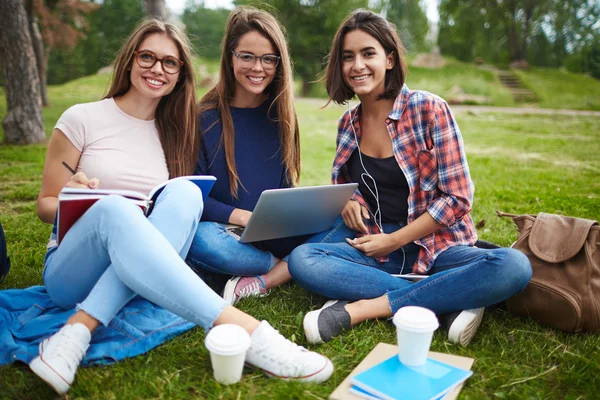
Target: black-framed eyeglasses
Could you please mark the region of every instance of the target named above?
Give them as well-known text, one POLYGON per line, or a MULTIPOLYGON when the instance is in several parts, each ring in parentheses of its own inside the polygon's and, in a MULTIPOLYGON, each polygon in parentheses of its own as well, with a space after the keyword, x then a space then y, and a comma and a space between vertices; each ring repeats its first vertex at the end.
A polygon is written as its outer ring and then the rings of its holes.
POLYGON ((233 49, 232 51, 233 55, 237 57, 241 67, 250 68, 254 66, 257 59, 259 59, 264 70, 271 70, 275 69, 278 65, 281 57, 279 56, 268 54, 261 56, 257 56, 253 54, 245 53, 236 53, 233 49))
POLYGON ((152 68, 157 62, 160 62, 164 71, 169 74, 174 74, 180 71, 181 68, 184 64, 184 62, 172 56, 168 56, 161 59, 157 57, 155 53, 149 50, 143 50, 139 51, 134 51, 135 58, 137 63, 141 68, 148 69, 152 68))

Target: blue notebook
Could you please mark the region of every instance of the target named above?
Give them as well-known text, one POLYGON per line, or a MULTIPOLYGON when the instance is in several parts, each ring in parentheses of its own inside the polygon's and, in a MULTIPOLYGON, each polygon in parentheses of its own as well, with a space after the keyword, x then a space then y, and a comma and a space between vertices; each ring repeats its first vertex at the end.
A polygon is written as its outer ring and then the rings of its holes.
POLYGON ((472 375, 472 371, 465 370, 428 358, 424 366, 412 367, 401 364, 397 354, 390 358, 353 377, 351 381, 353 385, 375 398, 390 400, 396 399, 433 400, 438 399, 444 395, 451 389, 465 380, 472 375))
MULTIPOLYGON (((350 393, 356 396, 370 400, 381 400, 381 398, 374 395, 354 385, 352 385, 349 390, 350 393)), ((436 400, 440 400, 444 398, 448 392, 452 390, 452 388, 449 388, 446 392, 442 393, 436 400)))

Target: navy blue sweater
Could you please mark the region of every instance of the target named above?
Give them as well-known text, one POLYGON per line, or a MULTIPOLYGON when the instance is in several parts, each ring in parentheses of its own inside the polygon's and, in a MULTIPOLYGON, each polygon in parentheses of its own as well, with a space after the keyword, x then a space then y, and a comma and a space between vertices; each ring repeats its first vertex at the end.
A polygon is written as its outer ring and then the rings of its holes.
POLYGON ((281 156, 280 142, 277 123, 268 118, 268 110, 270 101, 267 101, 257 108, 242 108, 230 107, 235 130, 235 156, 237 172, 243 186, 238 187, 238 199, 234 198, 230 191, 224 148, 221 141, 222 131, 222 125, 220 121, 220 113, 216 110, 211 110, 204 113, 199 117, 199 128, 203 133, 199 157, 195 173, 202 174, 214 175, 217 180, 206 201, 201 220, 228 223, 230 215, 235 208, 253 211, 262 191, 269 189, 288 187, 285 170, 281 156), (205 130, 219 120, 209 131, 205 130))

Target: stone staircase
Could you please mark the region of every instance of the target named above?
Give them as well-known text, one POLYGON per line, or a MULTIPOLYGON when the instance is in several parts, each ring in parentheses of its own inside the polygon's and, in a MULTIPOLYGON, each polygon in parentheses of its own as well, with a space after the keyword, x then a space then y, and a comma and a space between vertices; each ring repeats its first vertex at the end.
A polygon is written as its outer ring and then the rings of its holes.
POLYGON ((539 102, 538 96, 532 91, 524 86, 521 80, 513 72, 504 70, 496 70, 496 73, 500 81, 504 86, 508 88, 512 95, 516 103, 534 103, 539 102))

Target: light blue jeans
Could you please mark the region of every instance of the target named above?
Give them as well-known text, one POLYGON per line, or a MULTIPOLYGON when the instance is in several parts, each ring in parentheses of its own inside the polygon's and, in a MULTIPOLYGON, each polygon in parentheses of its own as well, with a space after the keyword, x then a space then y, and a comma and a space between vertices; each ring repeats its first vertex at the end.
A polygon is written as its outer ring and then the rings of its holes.
POLYGON ((74 224, 58 247, 51 248, 47 253, 43 276, 47 291, 55 303, 66 309, 76 306, 107 326, 122 307, 137 294, 166 309, 208 330, 227 304, 224 300, 210 289, 185 263, 183 259, 189 250, 203 207, 202 194, 197 186, 187 181, 177 181, 169 184, 160 195, 150 216, 146 218, 139 207, 120 196, 108 196, 98 201, 74 224))
MULTIPOLYGON (((390 262, 380 263, 344 242, 346 237, 354 238, 355 234, 340 219, 329 233, 312 239, 310 244, 301 245, 292 252, 289 258, 289 271, 295 281, 306 289, 329 298, 354 301, 379 297, 387 293, 392 314, 402 307, 412 305, 425 307, 440 315, 462 310, 482 307, 498 303, 522 291, 530 280, 532 272, 529 261, 523 253, 510 248, 486 249, 464 246, 451 247, 438 256, 429 272, 430 277, 415 283, 392 276, 392 274, 409 273, 418 255, 419 247, 412 243, 390 254, 390 262)), ((391 233, 401 228, 401 224, 384 224, 384 232, 391 233)))

